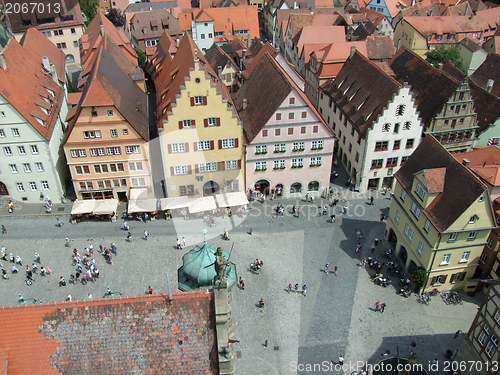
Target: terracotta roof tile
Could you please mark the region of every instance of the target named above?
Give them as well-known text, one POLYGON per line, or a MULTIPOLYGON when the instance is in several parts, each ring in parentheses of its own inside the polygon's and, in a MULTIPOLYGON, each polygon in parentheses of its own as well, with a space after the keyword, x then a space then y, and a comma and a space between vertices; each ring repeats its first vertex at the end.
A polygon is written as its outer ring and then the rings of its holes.
POLYGON ((434 224, 440 233, 447 230, 470 206, 482 194, 488 189, 475 177, 473 173, 463 166, 449 153, 431 136, 426 136, 398 172, 394 175, 408 193, 411 189, 415 174, 425 170, 442 169, 446 170, 442 191, 434 200, 423 212, 434 224))
POLYGON ((275 60, 267 52, 258 62, 252 73, 244 84, 234 96, 234 102, 243 123, 244 134, 248 142, 251 142, 265 125, 292 90, 301 96, 322 123, 329 133, 333 135, 322 119, 320 114, 316 110, 304 93, 293 81, 275 60), (243 99, 247 100, 247 107, 243 110, 243 99))
POLYGON ((396 78, 399 82, 406 82, 412 87, 412 91, 415 95, 416 103, 425 127, 430 127, 432 120, 455 91, 458 87, 460 83, 441 70, 435 68, 413 52, 402 46, 398 51, 390 63, 390 67, 394 71, 396 78))
POLYGON ((430 169, 424 169, 424 176, 426 183, 428 192, 431 194, 439 193, 443 192, 446 173, 446 168, 434 168, 430 169))
POLYGON ((268 54, 272 57, 274 58, 277 54, 275 49, 270 43, 266 43, 259 51, 255 57, 253 57, 251 62, 249 66, 242 73, 245 78, 248 78, 253 71, 257 65, 258 61, 266 54, 268 54))
POLYGON ((77 105, 79 101, 81 96, 81 92, 74 92, 72 93, 68 93, 68 104, 72 106, 76 106, 77 105))
POLYGON ((45 139, 49 140, 55 123, 62 104, 63 96, 63 91, 62 87, 57 85, 41 64, 41 61, 36 61, 31 54, 26 51, 14 38, 11 38, 5 47, 2 54, 6 62, 7 70, 0 69, 0 93, 45 139), (39 105, 46 109, 50 109, 48 113, 38 108, 39 105), (43 122, 43 126, 36 118, 43 122))
POLYGON ((100 12, 98 12, 87 28, 80 40, 80 49, 82 65, 85 69, 90 62, 94 53, 98 50, 102 35, 101 25, 102 25, 106 36, 122 49, 123 49, 126 55, 133 63, 137 63, 137 55, 123 31, 117 30, 111 22, 100 12))
POLYGON ((139 48, 146 49, 145 42, 146 39, 158 38, 166 31, 174 38, 179 38, 183 34, 179 20, 172 15, 169 10, 165 9, 159 10, 136 12, 132 18, 131 18, 129 27, 133 27, 135 35, 138 41, 139 48), (158 30, 152 30, 154 26, 158 30))
POLYGON ((474 102, 474 108, 477 114, 477 124, 479 127, 479 132, 483 132, 499 118, 500 118, 500 98, 486 91, 482 88, 478 86, 469 78, 469 86, 472 98, 474 102))
POLYGON ((53 64, 59 81, 62 85, 65 81, 66 73, 66 61, 64 52, 57 48, 55 44, 53 43, 39 31, 34 27, 29 27, 19 42, 33 57, 33 58, 41 64, 42 64, 42 57, 47 56, 51 65, 53 64))
POLYGON ((484 23, 476 17, 471 20, 466 16, 448 16, 438 17, 430 16, 428 17, 405 17, 404 20, 411 25, 426 38, 430 35, 437 34, 437 35, 478 32, 482 32, 484 29, 484 23))
POLYGON ((496 96, 500 98, 500 54, 492 53, 487 56, 486 60, 482 63, 470 77, 479 87, 486 89, 489 78, 493 80, 493 85, 491 93, 496 96))
POLYGON ((473 52, 475 52, 481 49, 481 48, 477 43, 466 37, 461 40, 460 43, 462 45, 470 51, 473 52))
POLYGON ((98 374, 126 373, 201 374, 218 374, 218 363, 215 312, 213 292, 202 292, 173 293, 173 306, 169 305, 167 295, 159 294, 148 296, 109 298, 45 304, 14 306, 0 308, 0 329, 2 333, 2 348, 8 348, 8 362, 7 373, 12 374, 28 373, 45 374, 80 374, 84 372, 98 374))
POLYGON ((395 55, 396 51, 393 40, 389 36, 383 35, 374 35, 366 37, 366 43, 367 57, 371 60, 377 60, 382 61, 391 59, 395 55))
POLYGON ((345 28, 342 26, 304 26, 294 38, 293 41, 295 45, 296 45, 300 56, 302 53, 304 44, 332 43, 341 43, 346 41, 345 34, 345 28))
POLYGON ((372 123, 380 114, 399 89, 401 84, 389 76, 376 65, 370 61, 357 50, 352 57, 347 59, 338 75, 333 81, 329 81, 323 85, 323 90, 333 97, 337 103, 349 117, 356 127, 361 135, 365 137, 368 129, 372 123))
POLYGON ((470 160, 469 167, 475 167, 494 166, 500 166, 500 149, 494 146, 489 146, 491 147, 486 147, 476 150, 468 152, 457 154, 454 155, 455 159, 462 163, 464 159, 470 160))

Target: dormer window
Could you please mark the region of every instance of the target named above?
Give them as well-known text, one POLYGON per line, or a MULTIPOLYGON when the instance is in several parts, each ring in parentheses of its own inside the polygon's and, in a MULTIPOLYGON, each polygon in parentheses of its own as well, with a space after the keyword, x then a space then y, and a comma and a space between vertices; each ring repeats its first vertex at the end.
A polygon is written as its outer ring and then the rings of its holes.
POLYGON ((437 35, 437 41, 441 41, 442 39, 442 35, 437 35))
POLYGON ((478 218, 477 215, 472 215, 474 216, 471 216, 468 222, 470 224, 472 224, 476 222, 478 218))
POLYGON ((425 194, 425 189, 419 184, 417 184, 415 192, 420 199, 423 200, 424 200, 425 194))

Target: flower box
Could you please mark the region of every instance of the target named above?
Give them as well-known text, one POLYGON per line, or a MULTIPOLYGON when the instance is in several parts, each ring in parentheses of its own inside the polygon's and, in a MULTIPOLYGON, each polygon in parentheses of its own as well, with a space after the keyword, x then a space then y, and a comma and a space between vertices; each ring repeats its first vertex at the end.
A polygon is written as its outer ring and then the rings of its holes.
POLYGON ((304 148, 299 148, 299 151, 304 151, 306 149, 304 148))
POLYGON ((292 165, 291 168, 294 169, 299 167, 296 165, 292 165))
POLYGON ((279 153, 282 151, 278 150, 274 150, 274 153, 279 153))
POLYGON ((375 151, 381 151, 381 148, 375 148, 375 151))
POLYGON ((393 150, 394 148, 394 150, 398 150, 401 148, 398 146, 394 146, 393 150))
POLYGON ((298 165, 298 168, 303 168, 303 165, 298 165))
POLYGON ((319 148, 315 147, 311 147, 311 150, 316 150, 319 148))
POLYGON ((296 152, 300 150, 296 148, 295 148, 291 150, 294 152, 296 152))
POLYGON ((283 166, 280 166, 279 170, 280 169, 285 169, 287 167, 283 166))
POLYGON ((255 152, 255 155, 257 155, 261 154, 261 152, 255 152))
POLYGON ((322 146, 317 148, 318 150, 322 150, 324 148, 322 146))
POLYGON ((261 154, 267 154, 267 151, 262 151, 261 154))
POLYGON ((376 168, 378 169, 382 168, 382 165, 377 165, 376 168))

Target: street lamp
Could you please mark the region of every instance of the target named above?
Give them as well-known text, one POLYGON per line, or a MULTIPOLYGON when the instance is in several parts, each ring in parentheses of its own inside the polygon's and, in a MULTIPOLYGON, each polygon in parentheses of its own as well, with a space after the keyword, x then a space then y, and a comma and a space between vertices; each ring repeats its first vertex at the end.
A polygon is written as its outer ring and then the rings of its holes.
POLYGON ((169 297, 169 301, 170 305, 173 305, 172 299, 172 295, 170 289, 169 281, 168 276, 168 271, 166 271, 166 276, 168 291, 169 297))

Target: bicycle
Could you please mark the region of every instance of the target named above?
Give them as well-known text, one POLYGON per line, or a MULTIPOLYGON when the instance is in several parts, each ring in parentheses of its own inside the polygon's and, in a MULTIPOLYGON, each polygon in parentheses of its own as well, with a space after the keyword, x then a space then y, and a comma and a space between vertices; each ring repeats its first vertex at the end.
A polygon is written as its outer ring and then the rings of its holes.
POLYGON ((428 293, 418 294, 416 297, 417 302, 427 305, 429 305, 431 300, 428 294, 428 293))

